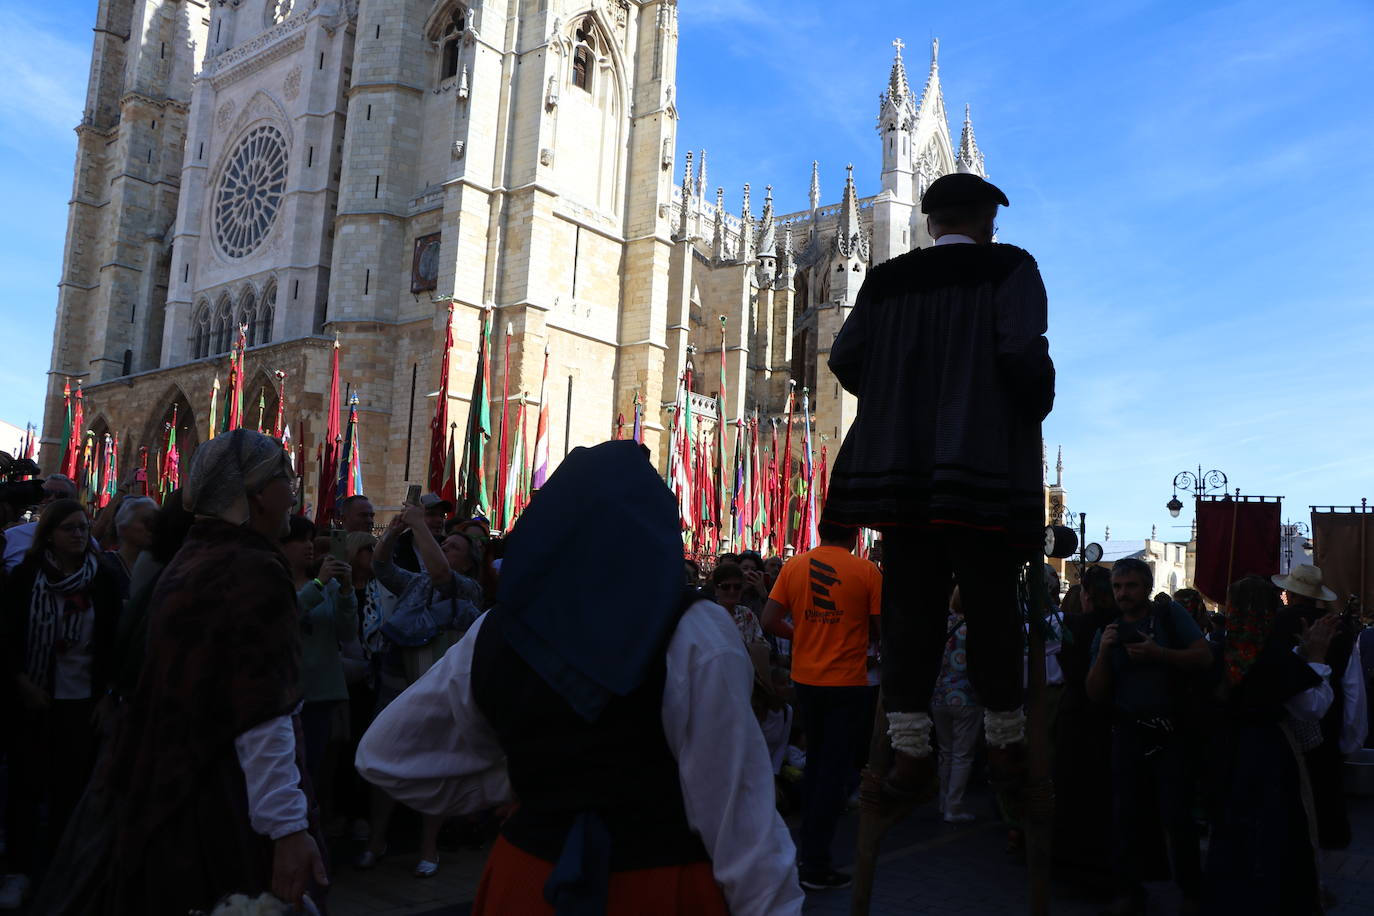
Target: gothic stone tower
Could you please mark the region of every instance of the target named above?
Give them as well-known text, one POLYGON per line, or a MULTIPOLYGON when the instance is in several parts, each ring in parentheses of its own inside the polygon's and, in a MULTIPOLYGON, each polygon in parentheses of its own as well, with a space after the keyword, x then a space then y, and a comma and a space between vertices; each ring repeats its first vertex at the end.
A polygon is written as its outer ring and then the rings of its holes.
MULTIPOLYGON (((175 403, 183 442, 205 437, 209 393, 237 327, 248 327, 248 425, 255 425, 260 390, 268 419, 275 411, 274 381, 286 373, 287 423, 312 456, 323 433, 330 347, 339 338, 343 380, 360 398, 365 484, 380 503, 398 504, 407 481, 424 480, 434 396, 447 396, 460 427, 467 413, 483 309, 492 309, 496 380, 502 376, 509 332, 511 406, 527 392, 536 401, 546 346, 556 429, 553 452, 609 438, 617 404, 661 386, 669 331, 670 197, 677 115, 673 102, 677 32, 675 0, 515 0, 512 4, 439 0, 215 0, 212 10, 186 2, 142 0, 138 15, 176 13, 166 31, 189 35, 179 46, 167 41, 166 103, 180 114, 158 155, 167 161, 156 218, 145 203, 116 200, 87 218, 81 193, 91 155, 113 149, 105 134, 79 159, 67 275, 59 316, 46 428, 52 444, 61 425, 62 376, 85 380, 88 414, 121 431, 129 448, 155 445, 175 403), (146 329, 129 365, 119 361, 131 331, 106 332, 126 311, 125 291, 100 266, 138 264, 155 253, 161 272, 146 280, 146 329), (77 250, 77 241, 119 236, 86 219, 106 219, 144 248, 127 255, 77 250), (448 392, 433 392, 450 306, 457 347, 448 392)), ((98 34, 91 100, 129 99, 127 68, 102 63, 102 41, 130 56, 131 0, 102 0, 101 16, 116 26, 98 34)), ((99 128, 122 136, 150 128, 127 113, 105 112, 99 128)), ((134 144, 109 170, 122 175, 148 148, 134 144)), ((159 44, 144 40, 138 59, 157 58, 159 44)), ((661 426, 649 424, 651 447, 661 426)))
POLYGON ((827 446, 833 456, 856 414, 855 398, 842 390, 827 365, 831 344, 850 313, 870 267, 931 242, 918 204, 928 185, 942 175, 957 171, 985 174, 968 111, 957 150, 949 130, 940 76, 938 39, 932 46, 929 75, 919 96, 911 89, 899 39, 886 90, 881 94, 876 125, 880 146, 881 188, 874 196, 860 197, 852 164, 848 167, 839 203, 822 204, 820 165, 814 162, 809 209, 793 213, 775 214, 770 192, 758 221, 751 211, 751 186, 745 185, 740 215, 727 212, 722 188, 710 189, 705 153, 688 153, 682 181, 673 198, 676 249, 672 269, 673 327, 663 399, 669 405, 690 345, 695 352, 694 388, 702 397, 694 410, 712 416, 721 346, 719 316, 727 316, 724 351, 727 423, 757 410, 763 421, 782 419, 791 382, 799 399, 809 391, 816 451, 827 446))
MULTIPOLYGON (((172 242, 190 116, 192 75, 205 49, 210 10, 201 0, 99 0, 86 106, 79 126, 73 188, 59 290, 45 418, 42 459, 52 468, 60 458, 64 376, 82 380, 91 388, 160 367, 172 242)), ((92 427, 101 427, 108 419, 96 403, 86 412, 92 427)))

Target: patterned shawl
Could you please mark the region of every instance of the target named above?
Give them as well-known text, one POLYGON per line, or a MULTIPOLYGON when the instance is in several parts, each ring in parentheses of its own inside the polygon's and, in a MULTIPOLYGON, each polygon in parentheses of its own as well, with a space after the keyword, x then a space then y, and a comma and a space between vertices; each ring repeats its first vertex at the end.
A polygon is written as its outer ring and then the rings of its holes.
POLYGON ((1260 656, 1268 641, 1279 615, 1280 606, 1275 602, 1251 600, 1243 603, 1233 603, 1227 608, 1226 629, 1225 664, 1227 679, 1233 686, 1239 684, 1260 656))
POLYGON ((80 639, 84 614, 92 607, 89 592, 98 568, 96 552, 88 550, 80 568, 65 577, 57 572, 57 563, 51 551, 47 551, 42 565, 35 576, 30 605, 25 664, 26 672, 33 683, 42 689, 48 689, 53 672, 55 648, 65 649, 76 644, 80 639))
POLYGON ((301 645, 295 592, 285 558, 275 543, 246 527, 203 518, 194 524, 182 549, 163 572, 150 603, 146 663, 113 752, 112 789, 122 798, 115 871, 136 881, 146 867, 163 880, 190 886, 200 882, 209 903, 226 892, 264 890, 271 877, 272 843, 252 832, 233 739, 252 727, 291 712, 300 699, 301 645), (169 871, 156 859, 182 848, 189 860, 169 871), (233 875, 233 886, 218 887, 225 875, 233 875))

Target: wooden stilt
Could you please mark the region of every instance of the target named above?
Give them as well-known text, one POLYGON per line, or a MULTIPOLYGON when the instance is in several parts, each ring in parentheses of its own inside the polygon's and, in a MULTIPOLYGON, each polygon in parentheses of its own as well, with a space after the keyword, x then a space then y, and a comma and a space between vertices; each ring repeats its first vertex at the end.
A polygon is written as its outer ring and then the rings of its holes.
MULTIPOLYGON (((1052 867, 1052 833, 1054 798, 1051 766, 1052 752, 1045 678, 1045 642, 1042 622, 1045 616, 1045 589, 1043 561, 1032 561, 1026 578, 1029 594, 1027 722, 1027 781, 1022 791, 1023 815, 1027 855, 1030 911, 1033 916, 1046 916, 1050 911, 1052 867)), ((881 840, 888 830, 918 807, 914 803, 895 809, 882 803, 881 782, 891 765, 893 753, 887 736, 886 721, 881 695, 874 722, 869 761, 863 775, 860 794, 862 807, 851 894, 850 916, 869 916, 881 840)))
POLYGON ((1054 794, 1051 766, 1052 752, 1045 674, 1045 647, 1044 628, 1046 592, 1043 561, 1031 561, 1027 577, 1030 611, 1028 631, 1027 750, 1027 781, 1023 790, 1024 812, 1023 818, 1028 866, 1030 913, 1034 916, 1046 916, 1050 910, 1052 867, 1052 837, 1054 794))
POLYGON ((860 790, 861 812, 851 894, 851 916, 869 916, 878 856, 882 838, 892 825, 911 812, 909 808, 900 812, 885 811, 882 803, 881 782, 891 766, 893 752, 887 736, 886 717, 880 692, 874 720, 868 763, 863 773, 860 790))

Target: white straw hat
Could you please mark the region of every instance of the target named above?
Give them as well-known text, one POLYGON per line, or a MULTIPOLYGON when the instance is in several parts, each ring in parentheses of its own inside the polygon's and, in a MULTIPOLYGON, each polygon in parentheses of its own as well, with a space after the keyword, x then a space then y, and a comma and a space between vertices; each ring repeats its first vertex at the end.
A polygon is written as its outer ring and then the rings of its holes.
POLYGON ((1324 585, 1322 571, 1318 567, 1308 564, 1300 564, 1292 568, 1288 576, 1272 576, 1271 581, 1280 588, 1290 592, 1318 600, 1335 601, 1338 597, 1336 593, 1324 585))

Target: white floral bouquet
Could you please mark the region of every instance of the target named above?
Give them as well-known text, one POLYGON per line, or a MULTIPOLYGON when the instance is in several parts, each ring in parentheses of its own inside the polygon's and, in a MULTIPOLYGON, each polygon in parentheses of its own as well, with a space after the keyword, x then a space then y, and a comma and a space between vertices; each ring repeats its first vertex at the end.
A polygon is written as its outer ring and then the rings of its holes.
MULTIPOLYGON (((269 892, 251 898, 244 894, 235 894, 221 900, 209 914, 199 911, 194 911, 191 916, 293 916, 296 912, 290 904, 284 902, 269 892)), ((305 895, 300 912, 309 916, 318 916, 318 910, 309 896, 305 895)))

